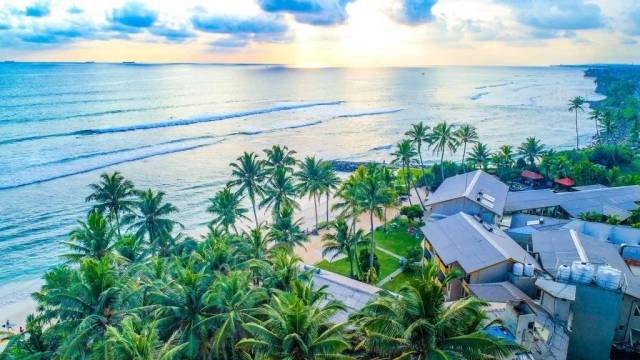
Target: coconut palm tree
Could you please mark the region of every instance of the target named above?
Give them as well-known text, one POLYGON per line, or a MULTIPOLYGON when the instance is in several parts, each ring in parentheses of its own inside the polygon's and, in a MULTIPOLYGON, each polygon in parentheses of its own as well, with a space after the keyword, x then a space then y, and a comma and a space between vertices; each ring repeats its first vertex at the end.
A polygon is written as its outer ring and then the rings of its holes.
POLYGON ((600 121, 600 128, 599 132, 601 136, 607 144, 613 144, 616 140, 618 124, 615 116, 613 112, 609 111, 605 111, 600 121))
POLYGON ((302 245, 307 240, 306 235, 301 229, 302 219, 293 220, 293 209, 288 206, 284 206, 276 216, 275 221, 271 226, 268 234, 268 238, 275 243, 290 249, 298 245, 302 245))
POLYGON ((527 160, 531 168, 535 168, 535 162, 542 157, 542 155, 544 152, 545 148, 544 144, 541 144, 540 140, 533 137, 528 137, 518 148, 518 154, 524 156, 527 160))
POLYGON ((318 230, 318 198, 321 193, 324 192, 324 185, 321 177, 322 169, 321 165, 322 161, 312 156, 307 156, 299 165, 299 170, 294 174, 298 180, 298 184, 299 194, 302 196, 307 195, 311 198, 313 198, 315 214, 315 229, 318 230))
POLYGON ((600 123, 604 115, 603 111, 599 109, 592 109, 590 113, 590 119, 594 121, 594 123, 596 131, 596 137, 598 140, 600 136, 599 131, 600 127, 600 123))
POLYGON ((375 239, 374 232, 374 217, 382 218, 383 206, 386 202, 387 196, 387 191, 380 179, 380 171, 376 164, 370 164, 366 169, 365 176, 361 178, 358 184, 356 196, 361 207, 369 213, 370 225, 370 268, 374 268, 375 239))
POLYGON ((496 165, 498 170, 499 177, 503 178, 507 170, 511 169, 514 163, 513 156, 513 146, 509 145, 502 145, 497 152, 493 155, 492 160, 496 165))
POLYGON ((67 246, 72 252, 63 254, 62 257, 71 261, 77 262, 86 257, 93 258, 98 260, 112 253, 116 243, 113 231, 108 225, 100 212, 96 210, 93 210, 88 214, 86 222, 78 221, 80 227, 71 232, 69 241, 63 241, 63 244, 67 246))
POLYGON ((330 211, 330 199, 332 192, 336 191, 341 182, 341 181, 332 165, 330 161, 323 161, 320 165, 320 178, 326 199, 326 222, 329 223, 330 211))
POLYGON ((168 217, 175 213, 179 210, 170 203, 164 201, 165 192, 156 192, 150 190, 138 193, 139 200, 136 203, 136 210, 134 214, 127 215, 124 220, 131 224, 130 227, 136 230, 136 236, 142 238, 147 237, 148 243, 155 254, 160 247, 164 256, 168 250, 165 243, 171 232, 175 226, 183 226, 179 223, 168 217))
POLYGON ((463 171, 466 172, 465 160, 466 150, 468 144, 474 144, 478 142, 479 137, 476 129, 473 125, 466 124, 459 127, 454 133, 457 143, 463 145, 462 161, 463 171))
POLYGON ((241 205, 243 197, 240 193, 234 193, 228 186, 217 192, 214 197, 209 199, 210 204, 207 211, 215 216, 212 222, 213 225, 220 226, 227 232, 231 226, 237 235, 238 233, 236 223, 242 219, 248 219, 245 214, 249 211, 241 205))
POLYGON ((277 168, 264 187, 263 192, 263 198, 260 204, 261 208, 271 209, 274 216, 274 220, 283 207, 288 207, 298 209, 299 207, 296 198, 298 195, 298 191, 297 187, 293 181, 295 179, 283 168, 277 168))
POLYGON ((322 236, 323 246, 322 256, 325 257, 330 254, 332 255, 332 259, 341 254, 345 254, 349 263, 349 273, 350 277, 354 278, 354 266, 353 268, 354 259, 353 252, 357 250, 356 245, 352 243, 354 238, 351 234, 349 226, 343 217, 339 216, 336 220, 330 223, 330 227, 333 233, 326 233, 322 236))
POLYGON ((363 211, 358 200, 357 196, 358 180, 353 173, 347 180, 343 182, 337 192, 338 202, 332 206, 334 211, 338 211, 340 216, 351 221, 351 232, 353 235, 356 231, 356 225, 358 218, 363 211))
POLYGON ((263 191, 262 184, 265 177, 264 163, 259 160, 257 155, 253 152, 249 153, 245 152, 235 162, 231 164, 233 180, 228 183, 232 186, 237 187, 237 191, 241 194, 246 195, 249 199, 251 203, 254 217, 255 225, 258 226, 258 221, 256 207, 256 198, 262 195, 263 191))
POLYGON ((408 140, 403 140, 397 144, 396 151, 391 154, 394 158, 393 163, 396 164, 401 164, 405 180, 406 190, 409 198, 409 202, 411 205, 411 198, 410 189, 412 184, 413 184, 416 194, 422 207, 424 208, 424 205, 422 201, 421 196, 417 188, 417 186, 413 180, 413 176, 410 165, 417 153, 413 147, 413 144, 408 140))
POLYGON ((424 164, 422 156, 422 145, 429 143, 429 133, 430 127, 422 122, 420 122, 411 125, 411 129, 405 133, 405 136, 408 136, 411 143, 415 145, 417 154, 419 158, 421 170, 421 173, 424 174, 424 164))
POLYGON ((125 179, 120 173, 116 171, 111 174, 105 173, 100 175, 100 182, 95 184, 91 184, 90 187, 93 191, 90 195, 86 197, 85 201, 91 201, 95 202, 94 209, 102 213, 107 212, 110 219, 115 219, 115 228, 119 238, 121 236, 120 221, 120 217, 123 213, 130 212, 135 204, 134 197, 135 193, 133 183, 129 180, 125 179))
POLYGON ((570 99, 568 105, 568 111, 573 112, 575 112, 575 119, 576 141, 576 150, 579 149, 579 142, 578 119, 578 111, 584 111, 584 105, 586 101, 583 97, 579 96, 570 99))
POLYGON ((287 146, 274 145, 269 149, 264 150, 266 157, 264 163, 264 167, 267 174, 272 175, 276 169, 281 168, 285 169, 289 173, 293 173, 293 168, 296 163, 295 155, 297 151, 289 150, 287 146))
POLYGON ((484 171, 487 171, 487 167, 491 160, 491 154, 486 144, 478 142, 479 143, 475 143, 469 155, 468 160, 474 164, 476 168, 481 169, 484 171))
POLYGON ((348 359, 343 353, 351 347, 344 336, 346 323, 332 324, 328 320, 338 312, 347 309, 342 305, 335 302, 330 302, 325 305, 306 305, 305 301, 289 293, 278 293, 269 304, 263 306, 259 312, 264 320, 247 323, 242 325, 252 337, 241 339, 236 346, 247 353, 247 358, 262 359, 280 359, 303 360, 326 359, 348 359))
POLYGON ((289 248, 283 247, 276 247, 270 252, 269 259, 270 266, 266 269, 268 270, 263 283, 265 289, 269 289, 272 291, 276 289, 285 291, 290 289, 292 282, 299 279, 301 277, 300 266, 302 259, 293 253, 289 248))
POLYGON ((110 353, 108 358, 112 358, 124 360, 169 360, 177 358, 180 351, 184 348, 186 344, 179 346, 173 346, 173 337, 166 341, 162 341, 159 337, 155 321, 149 322, 144 321, 136 315, 130 315, 125 317, 119 326, 108 326, 107 331, 106 342, 110 353))
POLYGON ((446 122, 441 122, 434 127, 432 132, 430 135, 430 146, 433 150, 434 154, 440 154, 441 180, 445 180, 443 163, 444 161, 444 154, 447 149, 453 153, 457 150, 458 144, 459 146, 455 133, 455 126, 451 125, 446 122))
POLYGON ((426 262, 421 278, 408 283, 399 290, 399 296, 387 295, 379 296, 352 317, 353 323, 357 326, 363 340, 358 345, 356 350, 364 351, 378 358, 411 359, 500 359, 507 358, 514 352, 522 349, 517 344, 493 337, 482 331, 487 317, 481 309, 488 304, 474 298, 459 300, 445 307, 446 286, 461 275, 454 270, 438 282, 439 269, 434 262, 426 262))
POLYGON ((383 216, 385 235, 386 237, 387 229, 387 224, 388 220, 387 215, 387 209, 397 206, 399 204, 398 197, 398 187, 396 182, 397 178, 393 171, 390 167, 383 165, 380 170, 380 179, 385 189, 386 196, 383 212, 383 216))

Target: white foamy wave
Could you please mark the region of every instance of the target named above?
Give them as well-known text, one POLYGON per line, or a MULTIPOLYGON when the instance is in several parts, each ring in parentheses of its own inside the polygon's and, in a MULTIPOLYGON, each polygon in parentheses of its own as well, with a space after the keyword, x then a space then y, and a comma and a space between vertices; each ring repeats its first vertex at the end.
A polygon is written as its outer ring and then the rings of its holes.
POLYGON ((482 92, 475 94, 469 97, 470 100, 474 100, 474 101, 479 99, 484 96, 489 94, 489 92, 482 92))
POLYGON ((347 113, 335 116, 337 117, 335 118, 346 118, 353 117, 370 116, 388 114, 396 113, 404 110, 406 109, 401 108, 399 109, 387 109, 377 110, 362 112, 357 112, 347 113))

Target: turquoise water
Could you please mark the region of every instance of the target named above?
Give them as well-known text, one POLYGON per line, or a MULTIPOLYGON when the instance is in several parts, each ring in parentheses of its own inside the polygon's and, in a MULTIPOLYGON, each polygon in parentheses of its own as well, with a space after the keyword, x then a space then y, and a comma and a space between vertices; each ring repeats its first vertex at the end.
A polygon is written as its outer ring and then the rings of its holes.
MULTIPOLYGON (((0 64, 0 236, 0 304, 26 297, 35 282, 50 266, 59 263, 60 242, 86 211, 87 184, 95 181, 101 172, 119 170, 141 187, 151 187, 167 191, 169 200, 181 210, 180 219, 188 231, 198 228, 208 219, 204 211, 208 197, 228 180, 228 164, 243 151, 258 151, 276 143, 286 144, 303 155, 315 154, 325 159, 364 160, 388 159, 391 145, 400 139, 411 123, 422 120, 429 124, 444 120, 457 123, 469 122, 477 126, 483 141, 496 148, 505 143, 519 144, 525 137, 535 135, 553 147, 570 147, 574 142, 573 115, 566 110, 567 98, 578 95, 595 98, 593 81, 583 77, 583 69, 558 67, 540 68, 317 69, 299 69, 276 66, 73 64, 14 64, 0 64)), ((585 144, 595 130, 584 115, 580 124, 585 144)))

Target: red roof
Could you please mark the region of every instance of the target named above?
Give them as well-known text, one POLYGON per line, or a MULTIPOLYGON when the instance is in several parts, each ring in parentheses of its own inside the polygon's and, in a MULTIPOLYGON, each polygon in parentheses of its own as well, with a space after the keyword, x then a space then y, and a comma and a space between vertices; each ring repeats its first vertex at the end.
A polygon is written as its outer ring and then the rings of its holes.
POLYGON ((545 178, 541 175, 535 172, 527 170, 523 170, 521 174, 521 177, 526 178, 533 180, 541 180, 545 178))
POLYGON ((575 185, 575 182, 571 179, 567 177, 564 178, 556 179, 555 182, 556 183, 563 186, 570 187, 575 185))

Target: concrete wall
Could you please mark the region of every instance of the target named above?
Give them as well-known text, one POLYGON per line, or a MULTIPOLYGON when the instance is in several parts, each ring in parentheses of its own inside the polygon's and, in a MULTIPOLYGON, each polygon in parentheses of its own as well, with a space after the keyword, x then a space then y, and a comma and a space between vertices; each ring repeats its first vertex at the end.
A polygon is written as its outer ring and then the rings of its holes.
POLYGON ((571 306, 572 302, 568 300, 555 298, 555 297, 544 291, 542 291, 541 298, 541 306, 558 321, 566 324, 569 319, 569 315, 571 310, 571 306))
POLYGON ((512 268, 512 263, 509 261, 503 261, 503 262, 496 264, 486 268, 482 269, 470 274, 470 278, 469 283, 473 284, 476 283, 486 283, 499 282, 508 280, 508 275, 512 268))
MULTIPOLYGON (((635 312, 635 308, 640 306, 640 300, 627 295, 626 294, 623 298, 622 304, 620 308, 620 315, 618 325, 616 329, 615 338, 614 338, 616 342, 622 342, 629 343, 631 331, 633 329, 640 331, 640 316, 636 316, 635 312)), ((634 341, 638 341, 640 339, 634 339, 634 341)))

